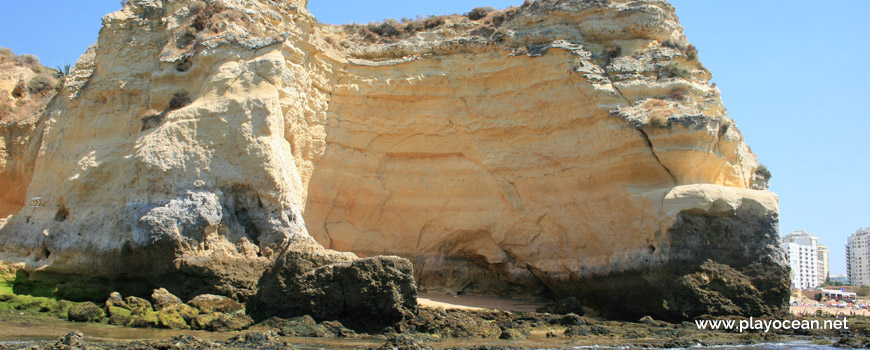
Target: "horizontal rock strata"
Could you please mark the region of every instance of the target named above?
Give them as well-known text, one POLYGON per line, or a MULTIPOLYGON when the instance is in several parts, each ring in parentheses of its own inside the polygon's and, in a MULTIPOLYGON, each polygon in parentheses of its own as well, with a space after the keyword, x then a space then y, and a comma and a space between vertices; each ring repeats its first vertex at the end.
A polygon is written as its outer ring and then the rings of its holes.
POLYGON ((719 93, 682 32, 672 6, 661 0, 627 1, 542 0, 473 20, 460 16, 366 26, 323 26, 298 2, 236 1, 206 2, 131 0, 124 10, 105 16, 99 41, 79 61, 56 98, 30 132, 39 152, 18 151, 23 165, 0 175, 16 179, 16 200, 4 200, 4 215, 12 214, 0 226, 2 258, 26 263, 30 271, 116 280, 145 278, 153 286, 165 286, 185 297, 211 292, 243 299, 256 294, 261 275, 288 246, 310 246, 312 237, 328 248, 367 257, 386 254, 409 258, 422 289, 554 297, 577 296, 611 316, 630 318, 646 313, 665 319, 691 317, 706 313, 767 314, 781 310, 788 293, 779 285, 788 274, 777 246, 777 196, 765 190, 767 177, 719 100, 719 93), (745 292, 701 283, 734 275, 758 291, 745 292), (709 292, 719 294, 709 305, 691 306, 709 292), (41 207, 23 206, 25 198, 42 197, 41 207), (756 300, 764 300, 771 308, 749 311, 756 300), (626 311, 624 297, 643 307, 626 311))

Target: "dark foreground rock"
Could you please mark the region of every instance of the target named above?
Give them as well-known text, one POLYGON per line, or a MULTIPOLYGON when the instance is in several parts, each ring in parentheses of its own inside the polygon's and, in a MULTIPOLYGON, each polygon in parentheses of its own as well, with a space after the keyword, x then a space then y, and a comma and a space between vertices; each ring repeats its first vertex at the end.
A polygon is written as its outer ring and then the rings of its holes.
POLYGON ((670 246, 661 248, 663 261, 656 266, 590 277, 584 282, 583 303, 596 309, 609 319, 636 320, 648 314, 656 319, 677 322, 706 315, 755 317, 766 316, 777 317, 786 313, 789 296, 789 269, 779 245, 777 213, 766 210, 754 202, 748 201, 734 208, 714 208, 709 211, 693 210, 681 212, 674 226, 668 231, 670 246))
POLYGON ((574 314, 582 316, 585 312, 583 309, 581 301, 577 298, 572 296, 572 297, 563 298, 549 303, 537 310, 537 312, 559 314, 574 314))
POLYGON ((379 346, 378 350, 432 350, 433 348, 420 341, 408 336, 402 335, 398 335, 391 338, 380 347, 379 346))
POLYGON ((416 298, 417 293, 412 264, 406 259, 390 256, 383 256, 361 259, 339 259, 335 263, 313 255, 322 254, 323 250, 311 251, 290 247, 277 258, 274 266, 267 271, 261 279, 259 292, 247 302, 251 314, 261 320, 272 316, 287 317, 310 315, 317 320, 338 320, 352 329, 371 332, 381 330, 414 315, 417 310, 416 298))

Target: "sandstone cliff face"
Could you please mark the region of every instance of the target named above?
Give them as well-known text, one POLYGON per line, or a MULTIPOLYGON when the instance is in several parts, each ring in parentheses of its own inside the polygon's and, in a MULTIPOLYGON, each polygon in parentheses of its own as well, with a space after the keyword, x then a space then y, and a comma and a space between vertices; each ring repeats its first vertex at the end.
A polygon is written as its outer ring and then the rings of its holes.
MULTIPOLYGON (((788 275, 777 243, 777 196, 764 190, 756 159, 720 103, 718 92, 684 36, 671 6, 663 1, 619 1, 546 0, 476 21, 454 16, 423 30, 370 40, 349 27, 322 26, 304 8, 305 2, 227 1, 195 7, 186 1, 132 0, 124 10, 106 16, 98 43, 78 62, 58 101, 45 113, 43 137, 26 197, 42 196, 45 206, 17 211, 1 229, 3 259, 26 262, 33 270, 119 279, 144 277, 155 283, 176 283, 189 293, 215 291, 243 298, 255 293, 258 277, 278 250, 289 242, 310 243, 311 237, 329 248, 365 256, 392 254, 412 259, 421 288, 443 291, 556 296, 582 295, 613 316, 691 317, 700 311, 685 307, 699 298, 673 294, 677 284, 700 290, 710 289, 695 282, 705 260, 726 266, 752 283, 776 285, 788 275), (625 297, 643 301, 644 309, 624 310, 625 297)), ((739 302, 722 313, 771 313, 788 298, 777 286, 752 297, 773 302, 772 309, 754 310, 739 302)), ((734 291, 717 290, 726 301, 734 291)))

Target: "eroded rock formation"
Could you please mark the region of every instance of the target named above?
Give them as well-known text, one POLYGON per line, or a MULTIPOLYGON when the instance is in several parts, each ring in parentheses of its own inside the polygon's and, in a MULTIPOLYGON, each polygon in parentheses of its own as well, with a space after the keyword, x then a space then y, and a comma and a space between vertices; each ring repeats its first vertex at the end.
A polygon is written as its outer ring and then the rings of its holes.
MULTIPOLYGON (((699 273, 741 274, 753 288, 717 290, 721 313, 775 313, 787 302, 786 269, 777 244, 777 196, 763 189, 770 174, 757 174, 758 162, 720 102, 719 93, 682 32, 672 6, 662 0, 539 0, 525 6, 474 17, 448 16, 404 23, 391 22, 370 26, 323 26, 305 10, 306 1, 234 1, 131 0, 123 10, 105 16, 99 41, 80 59, 58 96, 32 130, 38 153, 25 160, 34 170, 4 175, 27 179, 26 192, 19 191, 0 230, 3 259, 25 262, 31 271, 119 280, 144 278, 186 296, 212 292, 243 299, 255 294, 261 273, 289 246, 315 247, 312 237, 328 248, 368 256, 387 254, 410 258, 422 289, 556 297, 581 295, 590 305, 616 317, 686 318, 718 310, 685 306, 705 293, 676 293, 678 281, 691 291, 706 291, 699 273), (767 301, 770 309, 749 311, 747 298, 767 301), (24 198, 42 197, 41 207, 23 207, 24 198), (625 310, 627 301, 644 307, 625 310)), ((309 253, 334 255, 317 247, 309 253)))

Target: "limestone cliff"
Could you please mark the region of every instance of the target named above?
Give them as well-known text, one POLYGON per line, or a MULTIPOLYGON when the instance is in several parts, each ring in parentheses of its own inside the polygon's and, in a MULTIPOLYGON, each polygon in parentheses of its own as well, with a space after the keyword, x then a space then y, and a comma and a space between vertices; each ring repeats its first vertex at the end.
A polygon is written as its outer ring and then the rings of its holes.
POLYGON ((104 16, 99 41, 79 60, 56 100, 42 116, 41 138, 25 197, 42 197, 41 208, 16 206, 0 231, 3 259, 24 262, 34 271, 118 280, 145 278, 150 284, 179 284, 181 294, 214 290, 242 298, 254 294, 258 277, 286 242, 309 245, 311 236, 326 247, 363 256, 391 254, 411 259, 421 289, 553 297, 580 295, 591 305, 612 316, 682 318, 707 313, 757 314, 777 312, 787 299, 787 270, 777 243, 777 197, 764 189, 766 177, 755 174, 759 164, 720 102, 719 93, 682 32, 672 6, 662 0, 538 0, 522 7, 470 16, 449 16, 365 26, 322 26, 305 9, 305 1, 236 1, 131 0, 124 10, 104 16), (736 276, 750 284, 750 291, 715 281, 736 276), (696 307, 705 297, 719 304, 696 307), (769 303, 761 309, 747 299, 769 303), (643 307, 625 308, 628 299, 643 307))

